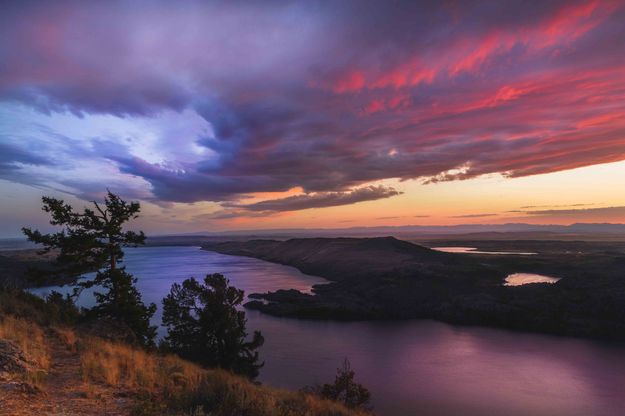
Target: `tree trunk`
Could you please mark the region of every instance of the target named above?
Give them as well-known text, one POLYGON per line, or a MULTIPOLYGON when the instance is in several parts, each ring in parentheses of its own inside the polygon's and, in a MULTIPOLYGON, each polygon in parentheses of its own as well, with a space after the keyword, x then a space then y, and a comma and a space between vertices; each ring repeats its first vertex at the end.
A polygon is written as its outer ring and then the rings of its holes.
POLYGON ((116 257, 115 253, 116 253, 114 245, 112 241, 112 237, 109 237, 110 262, 111 275, 110 275, 112 286, 111 291, 113 295, 114 302, 118 302, 120 296, 119 290, 119 286, 115 272, 116 268, 116 257))

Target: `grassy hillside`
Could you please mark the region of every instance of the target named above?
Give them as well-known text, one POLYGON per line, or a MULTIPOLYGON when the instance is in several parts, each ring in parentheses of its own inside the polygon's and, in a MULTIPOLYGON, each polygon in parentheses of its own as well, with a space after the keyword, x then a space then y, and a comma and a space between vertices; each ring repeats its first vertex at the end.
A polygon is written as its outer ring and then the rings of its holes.
POLYGON ((15 416, 38 414, 125 415, 202 415, 297 416, 302 415, 357 416, 365 413, 348 409, 336 403, 303 393, 275 389, 257 384, 224 371, 205 369, 172 355, 166 355, 146 351, 126 344, 105 339, 85 333, 80 326, 66 326, 62 320, 46 318, 41 312, 52 306, 25 295, 21 299, 11 296, 12 302, 6 301, 8 296, 0 297, 0 401, 3 413, 15 416), (1 308, 10 304, 11 313, 1 308))

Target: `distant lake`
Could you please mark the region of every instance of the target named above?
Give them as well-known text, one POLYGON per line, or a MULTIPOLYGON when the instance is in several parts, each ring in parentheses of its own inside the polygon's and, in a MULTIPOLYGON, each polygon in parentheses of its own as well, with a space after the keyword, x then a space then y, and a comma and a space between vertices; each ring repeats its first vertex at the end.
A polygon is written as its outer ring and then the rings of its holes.
POLYGON ((507 276, 505 280, 504 286, 516 286, 533 283, 548 283, 553 284, 560 280, 559 278, 537 274, 529 273, 515 273, 507 276))
POLYGON ((477 248, 471 247, 432 247, 431 249, 433 250, 450 253, 475 254, 503 255, 535 255, 538 253, 530 252, 522 252, 484 251, 477 250, 477 248))
MULTIPOLYGON (((607 416, 622 415, 625 408, 625 347, 583 340, 473 327, 462 327, 424 320, 360 322, 311 321, 271 317, 256 311, 247 311, 249 331, 261 330, 266 339, 261 354, 267 365, 261 370, 260 381, 273 386, 296 389, 308 384, 332 381, 336 370, 345 356, 350 359, 358 380, 371 390, 377 414, 384 416, 407 415, 434 416, 473 416, 494 415, 517 416, 607 416)), ((209 273, 224 273, 233 284, 248 293, 287 288, 306 290, 325 279, 305 275, 293 268, 249 258, 224 255, 189 247, 147 247, 127 250, 125 262, 128 271, 135 274, 145 301, 159 304, 172 284, 190 276, 200 278, 209 273)), ((82 304, 87 305, 93 301, 83 294, 82 304)))
POLYGON ((39 247, 35 244, 30 242, 21 236, 16 238, 0 238, 0 251, 5 250, 14 250, 31 249, 39 247))

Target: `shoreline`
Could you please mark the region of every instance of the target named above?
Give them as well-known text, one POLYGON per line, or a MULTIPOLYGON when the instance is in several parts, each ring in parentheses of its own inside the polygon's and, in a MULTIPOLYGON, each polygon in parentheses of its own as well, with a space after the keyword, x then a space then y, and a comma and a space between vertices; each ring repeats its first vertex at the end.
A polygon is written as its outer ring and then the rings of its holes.
MULTIPOLYGON (((492 279, 476 279, 472 288, 460 283, 458 290, 450 289, 441 295, 441 286, 419 275, 419 270, 393 270, 396 275, 402 275, 394 282, 386 269, 376 274, 364 274, 360 277, 351 276, 341 279, 335 270, 336 264, 321 260, 305 263, 288 252, 289 241, 313 241, 330 244, 337 240, 365 241, 385 239, 297 239, 284 242, 260 240, 245 243, 235 242, 204 245, 201 249, 220 253, 256 258, 278 264, 294 267, 303 273, 326 278, 331 283, 314 286, 312 295, 290 290, 278 290, 273 292, 250 294, 250 300, 244 307, 275 316, 303 319, 344 321, 430 319, 454 325, 474 326, 597 340, 621 343, 625 341, 624 326, 615 313, 593 315, 593 303, 603 301, 601 294, 591 295, 586 308, 574 315, 577 304, 573 301, 581 289, 578 285, 580 277, 565 278, 557 284, 530 284, 518 286, 505 286, 492 284, 492 279), (386 290, 398 280, 407 281, 421 280, 420 291, 406 289, 414 295, 413 304, 403 309, 410 301, 410 295, 399 289, 386 294, 384 299, 370 294, 386 290), (439 297, 433 301, 427 297, 428 289, 439 297), (393 300, 394 295, 401 299, 395 300, 401 307, 395 307, 393 300)), ((502 265, 499 269, 499 276, 509 272, 502 265)), ((453 279, 447 279, 447 283, 453 285, 453 279)), ((476 270, 468 270, 471 275, 476 270)))

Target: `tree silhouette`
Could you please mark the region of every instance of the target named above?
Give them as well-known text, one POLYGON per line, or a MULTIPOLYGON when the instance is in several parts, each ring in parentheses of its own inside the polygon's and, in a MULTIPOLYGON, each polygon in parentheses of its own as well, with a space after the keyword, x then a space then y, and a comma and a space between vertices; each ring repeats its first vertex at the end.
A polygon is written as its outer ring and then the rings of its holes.
POLYGON ((324 398, 342 403, 348 408, 366 410, 371 410, 370 400, 371 396, 369 390, 362 385, 354 381, 355 373, 351 368, 349 360, 345 358, 342 368, 338 368, 334 383, 330 384, 317 385, 306 387, 301 390, 306 393, 317 395, 324 398))
POLYGON ((244 298, 244 292, 229 285, 229 281, 221 274, 212 274, 205 277, 203 284, 192 278, 186 280, 181 284, 173 284, 170 292, 163 300, 163 323, 168 329, 168 334, 165 338, 164 347, 186 358, 197 362, 207 367, 220 367, 251 378, 256 378, 263 363, 259 363, 258 349, 265 342, 260 332, 255 331, 251 341, 246 341, 247 337, 245 312, 237 309, 244 298))
POLYGON ((156 305, 145 306, 138 291, 135 287, 136 279, 119 266, 124 256, 123 247, 135 247, 144 243, 146 238, 143 232, 124 231, 123 227, 126 222, 137 217, 141 206, 136 202, 128 203, 108 190, 103 204, 93 201, 93 209, 84 208, 83 212, 77 212, 62 200, 43 196, 43 210, 52 216, 50 224, 63 228, 59 232, 47 234, 28 228, 21 229, 29 240, 44 246, 43 253, 59 250, 55 262, 55 273, 77 278, 86 273, 96 271, 96 277, 90 280, 83 279, 75 281, 77 287, 75 295, 83 289, 98 286, 108 290, 104 293, 95 292, 96 304, 92 311, 96 316, 110 318, 125 323, 134 333, 141 344, 148 346, 152 345, 157 329, 149 325, 149 321, 156 309, 156 305))

